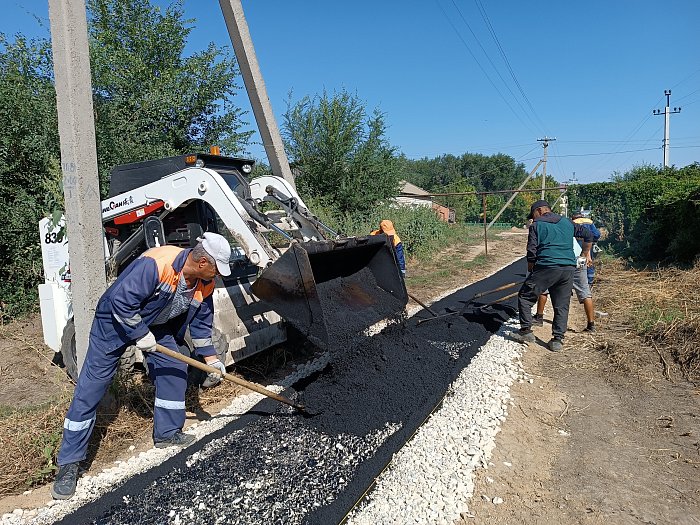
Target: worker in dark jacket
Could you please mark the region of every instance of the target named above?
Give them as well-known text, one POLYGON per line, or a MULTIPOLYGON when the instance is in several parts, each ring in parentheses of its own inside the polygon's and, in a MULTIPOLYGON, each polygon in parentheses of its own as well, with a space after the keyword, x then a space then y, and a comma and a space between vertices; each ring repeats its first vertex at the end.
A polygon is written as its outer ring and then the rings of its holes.
POLYGON ((378 230, 374 230, 369 234, 373 235, 384 234, 391 237, 398 264, 403 276, 406 274, 406 266, 403 245, 401 240, 396 232, 392 220, 381 220, 378 230))
POLYGON ((134 344, 144 352, 150 375, 155 384, 154 420, 153 439, 156 447, 188 446, 196 437, 181 432, 185 421, 185 395, 187 384, 187 365, 166 355, 156 353, 156 343, 175 351, 184 344, 185 330, 189 329, 195 353, 203 357, 207 364, 225 372, 225 366, 218 358, 212 342, 213 301, 214 279, 217 274, 230 275, 230 244, 221 235, 206 232, 194 249, 183 249, 173 246, 163 246, 148 250, 126 268, 99 300, 90 334, 87 353, 64 424, 62 444, 58 456, 59 469, 52 490, 54 499, 69 499, 74 494, 77 482, 79 462, 85 459, 89 441, 95 422, 96 409, 117 370, 120 357, 128 346, 134 344))
POLYGON ((583 239, 582 253, 587 265, 591 265, 590 250, 594 235, 582 225, 576 225, 570 220, 552 212, 547 201, 539 200, 532 205, 529 218, 533 220, 529 228, 527 247, 528 274, 518 294, 520 330, 513 335, 515 339, 521 342, 535 342, 535 337, 532 331, 532 307, 544 291, 549 290, 554 312, 552 332, 553 339, 548 343, 551 351, 560 351, 563 347, 563 339, 567 328, 569 304, 573 285, 573 277, 577 262, 573 248, 573 237, 579 237, 583 239))

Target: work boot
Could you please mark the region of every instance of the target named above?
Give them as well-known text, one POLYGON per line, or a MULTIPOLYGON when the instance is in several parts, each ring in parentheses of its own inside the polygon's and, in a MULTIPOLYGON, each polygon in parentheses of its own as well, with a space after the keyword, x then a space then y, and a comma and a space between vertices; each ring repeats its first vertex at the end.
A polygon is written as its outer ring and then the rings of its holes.
POLYGON ((542 327, 543 325, 543 314, 536 314, 533 318, 533 326, 537 326, 542 327))
POLYGON ((51 492, 53 498, 59 500, 65 500, 69 499, 74 495, 76 488, 79 469, 79 463, 75 462, 60 466, 53 485, 51 492))
POLYGON ((594 322, 588 322, 587 325, 587 327, 582 331, 588 333, 592 333, 596 331, 594 324, 594 322))
POLYGON ((196 438, 192 435, 179 431, 174 434, 168 438, 157 440, 154 439, 154 446, 157 448, 165 448, 173 446, 183 447, 183 448, 188 446, 194 442, 196 438))
POLYGON ((563 348, 563 342, 562 340, 557 338, 552 338, 554 339, 551 339, 548 345, 549 349, 554 352, 560 352, 563 348))
POLYGON ((511 336, 515 341, 526 344, 528 343, 535 342, 535 334, 531 331, 525 331, 519 330, 516 332, 511 332, 511 336))

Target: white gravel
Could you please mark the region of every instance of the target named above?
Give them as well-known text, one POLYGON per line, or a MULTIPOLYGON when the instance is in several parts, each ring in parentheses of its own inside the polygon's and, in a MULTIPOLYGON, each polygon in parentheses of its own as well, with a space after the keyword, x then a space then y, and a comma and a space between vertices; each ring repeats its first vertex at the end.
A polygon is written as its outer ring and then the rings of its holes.
MULTIPOLYGON (((393 458, 387 469, 377 478, 375 488, 351 513, 348 523, 359 525, 418 523, 451 524, 468 510, 468 504, 474 490, 473 476, 477 468, 488 468, 488 462, 495 445, 495 438, 507 414, 508 403, 511 399, 509 392, 511 384, 522 375, 522 368, 519 361, 523 346, 503 336, 515 326, 510 323, 503 326, 499 332, 491 337, 451 386, 441 405, 393 458)), ((492 501, 496 504, 502 503, 502 498, 494 497, 492 501)))

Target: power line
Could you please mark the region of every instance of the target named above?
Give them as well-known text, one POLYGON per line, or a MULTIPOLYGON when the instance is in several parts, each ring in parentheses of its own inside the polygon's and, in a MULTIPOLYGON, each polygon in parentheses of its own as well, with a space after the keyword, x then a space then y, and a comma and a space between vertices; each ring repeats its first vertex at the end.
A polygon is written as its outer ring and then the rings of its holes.
POLYGON ((535 134, 530 126, 524 122, 520 116, 513 108, 498 88, 481 64, 454 24, 438 0, 435 0, 438 6, 457 36, 474 60, 479 68, 492 86, 511 111, 526 129, 527 128, 531 133, 535 134))
POLYGON ((546 126, 540 118, 534 108, 522 87, 513 70, 505 52, 485 10, 480 0, 475 0, 478 9, 491 35, 510 74, 520 93, 535 117, 546 131, 546 126))
POLYGON ((590 153, 578 154, 555 155, 549 156, 552 158, 577 157, 595 156, 604 155, 614 155, 633 152, 649 151, 658 150, 660 147, 655 147, 653 148, 637 149, 631 150, 611 152, 590 153))
POLYGON ((451 1, 463 22, 477 43, 503 84, 510 93, 515 101, 519 106, 523 113, 530 121, 537 129, 538 126, 520 102, 519 98, 515 94, 507 83, 483 46, 481 42, 465 18, 461 10, 454 0, 451 1))

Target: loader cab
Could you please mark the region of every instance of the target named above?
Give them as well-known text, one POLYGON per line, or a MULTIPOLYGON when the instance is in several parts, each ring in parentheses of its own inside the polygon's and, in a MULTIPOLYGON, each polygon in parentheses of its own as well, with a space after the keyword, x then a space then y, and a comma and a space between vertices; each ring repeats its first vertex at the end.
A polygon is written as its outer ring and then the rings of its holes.
MULTIPOLYGON (((171 157, 116 166, 110 173, 109 197, 113 197, 153 182, 189 167, 203 167, 212 169, 218 173, 236 195, 243 199, 250 199, 249 184, 245 176, 251 173, 255 160, 209 154, 191 154, 171 157)), ((201 201, 195 201, 165 215, 162 220, 165 244, 187 248, 195 246, 198 238, 206 231, 220 233, 229 239, 235 254, 243 250, 236 250, 237 243, 224 227, 214 210, 207 204, 201 201)), ((122 217, 106 223, 105 228, 112 253, 121 249, 118 264, 118 273, 141 254, 147 248, 143 235, 138 233, 146 215, 137 217, 122 217)), ((226 280, 254 276, 258 267, 248 264, 246 257, 231 257, 232 275, 226 280)), ((156 210, 151 213, 157 216, 162 210, 156 210)))

